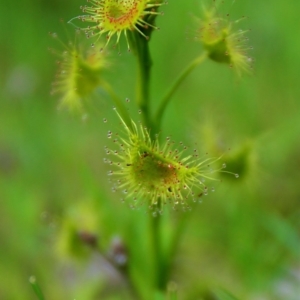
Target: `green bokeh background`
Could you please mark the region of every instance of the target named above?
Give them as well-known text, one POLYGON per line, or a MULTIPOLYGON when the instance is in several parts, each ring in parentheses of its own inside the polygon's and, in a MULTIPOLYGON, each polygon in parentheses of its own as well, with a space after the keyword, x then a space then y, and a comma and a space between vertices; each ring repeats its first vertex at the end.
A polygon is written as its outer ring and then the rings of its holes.
MULTIPOLYGON (((210 152, 221 143, 221 149, 231 148, 229 156, 241 151, 247 151, 247 169, 238 180, 225 180, 190 213, 188 224, 176 256, 172 278, 179 285, 179 299, 212 299, 202 291, 225 288, 241 299, 300 299, 300 263, 299 259, 300 197, 300 88, 299 81, 300 59, 299 19, 300 1, 294 0, 268 2, 244 0, 228 6, 233 20, 245 14, 249 19, 240 23, 241 28, 252 28, 249 33, 250 43, 254 48, 250 54, 255 60, 254 74, 240 79, 228 67, 208 61, 192 73, 175 95, 164 119, 162 136, 172 135, 173 139, 210 152)), ((48 47, 61 47, 49 37, 48 32, 56 32, 64 39, 64 30, 58 19, 68 20, 80 14, 79 6, 85 4, 80 0, 70 1, 20 0, 0 2, 0 241, 0 299, 36 299, 28 280, 31 275, 35 275, 47 299, 125 299, 126 293, 119 287, 125 284, 92 255, 81 255, 80 262, 71 258, 62 250, 65 237, 61 232, 67 222, 74 222, 76 228, 95 220, 91 226, 100 237, 103 252, 109 251, 112 237, 122 237, 133 258, 132 264, 137 266, 132 275, 142 288, 147 285, 147 276, 153 276, 147 254, 147 238, 145 214, 139 211, 133 211, 119 201, 119 196, 112 193, 106 175, 108 170, 103 161, 107 130, 118 128, 118 123, 112 111, 113 104, 102 93, 85 120, 56 109, 59 97, 50 95, 50 86, 55 73, 55 58, 47 51, 48 47), (95 296, 103 289, 106 295, 95 296), (109 120, 108 124, 103 123, 104 116, 109 120)), ((193 15, 200 13, 201 0, 170 1, 162 10, 166 13, 156 21, 161 29, 154 33, 150 44, 154 63, 152 85, 154 108, 176 75, 202 49, 193 39, 195 25, 193 15)), ((122 99, 131 98, 130 111, 136 116, 134 100, 136 70, 134 56, 128 53, 122 43, 120 57, 115 49, 111 51, 112 66, 108 77, 122 99)), ((174 213, 165 225, 165 232, 170 231, 179 213, 174 213)))

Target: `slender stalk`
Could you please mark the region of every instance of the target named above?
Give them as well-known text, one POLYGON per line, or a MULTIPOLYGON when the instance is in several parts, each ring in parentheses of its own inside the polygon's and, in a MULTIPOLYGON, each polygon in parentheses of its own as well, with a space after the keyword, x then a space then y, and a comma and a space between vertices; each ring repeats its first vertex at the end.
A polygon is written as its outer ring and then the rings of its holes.
POLYGON ((204 53, 198 57, 189 64, 177 78, 171 87, 163 98, 156 114, 155 119, 157 123, 157 129, 159 129, 162 118, 166 108, 170 101, 173 95, 180 85, 189 74, 200 64, 204 61, 208 54, 204 53))
POLYGON ((160 231, 161 233, 161 217, 162 216, 158 215, 155 217, 150 214, 150 227, 151 241, 153 253, 154 275, 154 285, 155 289, 162 291, 166 290, 165 289, 165 276, 164 267, 164 263, 162 255, 161 238, 160 231))
POLYGON ((181 217, 174 229, 174 232, 167 250, 164 254, 162 250, 161 229, 161 218, 160 214, 155 217, 150 216, 151 228, 151 236, 154 255, 154 265, 156 277, 155 280, 155 285, 158 290, 162 291, 166 291, 166 290, 170 276, 173 260, 178 250, 178 246, 185 229, 188 221, 191 217, 191 213, 186 212, 185 214, 181 215, 181 217))
POLYGON ((142 36, 137 33, 135 35, 135 39, 136 53, 138 60, 138 71, 137 94, 137 104, 142 113, 143 121, 146 126, 150 129, 152 129, 152 123, 150 115, 150 95, 149 91, 150 79, 150 75, 152 64, 149 48, 149 44, 147 40, 142 36))
POLYGON ((168 249, 166 254, 165 261, 165 275, 167 279, 169 277, 172 266, 173 261, 176 254, 178 250, 178 246, 185 229, 188 222, 191 217, 191 213, 190 212, 186 212, 182 214, 181 214, 180 218, 174 229, 168 249))
POLYGON ((154 245, 155 255, 155 261, 157 265, 156 268, 156 285, 159 291, 166 291, 167 285, 170 278, 170 274, 174 258, 178 250, 178 246, 187 224, 191 216, 191 213, 186 213, 181 215, 181 217, 174 229, 174 232, 171 238, 171 240, 166 251, 163 254, 162 247, 162 243, 160 233, 161 228, 160 223, 161 216, 156 217, 152 219, 152 242, 157 244, 154 245))

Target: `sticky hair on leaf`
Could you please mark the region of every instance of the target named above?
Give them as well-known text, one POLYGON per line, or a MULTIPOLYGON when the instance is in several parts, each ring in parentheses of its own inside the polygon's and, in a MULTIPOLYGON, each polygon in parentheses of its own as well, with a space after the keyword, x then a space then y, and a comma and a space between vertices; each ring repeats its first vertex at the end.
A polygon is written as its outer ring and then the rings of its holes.
POLYGON ((212 164, 222 158, 200 158, 196 149, 190 154, 184 155, 188 148, 181 143, 175 149, 175 144, 169 136, 161 146, 157 135, 152 139, 147 128, 140 124, 137 125, 133 120, 130 128, 126 125, 121 116, 117 113, 125 130, 125 135, 122 137, 109 131, 108 136, 119 149, 115 150, 105 147, 106 154, 112 157, 111 159, 105 158, 104 162, 116 168, 108 172, 108 175, 113 175, 113 191, 121 191, 134 207, 139 204, 145 203, 155 210, 162 211, 165 204, 170 203, 175 209, 180 203, 184 209, 189 209, 189 198, 196 202, 199 197, 208 193, 209 189, 205 182, 207 180, 218 180, 213 174, 220 171, 222 172, 223 167, 217 170, 212 168, 212 164))
MULTIPOLYGON (((56 93, 61 95, 60 103, 60 107, 66 108, 72 111, 82 111, 83 100, 87 100, 99 86, 108 86, 103 77, 103 73, 108 65, 106 54, 98 49, 103 47, 100 45, 89 45, 84 37, 84 41, 76 41, 72 43, 65 44, 58 39, 58 40, 63 46, 63 51, 58 51, 53 49, 49 49, 60 59, 57 62, 58 70, 53 83, 51 93, 56 93)), ((52 37, 58 38, 56 34, 50 33, 52 37)), ((79 31, 75 37, 79 38, 79 31)))
POLYGON ((72 19, 68 22, 78 27, 74 23, 75 19, 94 24, 80 29, 82 29, 88 37, 106 34, 107 44, 111 41, 112 36, 117 35, 116 45, 118 43, 123 32, 127 42, 128 48, 130 48, 128 39, 127 32, 135 30, 147 39, 149 38, 144 32, 143 28, 149 28, 158 29, 152 22, 151 18, 162 14, 157 11, 160 6, 164 4, 162 1, 148 0, 87 0, 92 6, 82 6, 80 7, 84 15, 79 16, 72 19))
POLYGON ((200 41, 207 52, 209 58, 216 62, 228 64, 231 68, 235 69, 240 76, 242 72, 251 72, 253 63, 253 59, 248 54, 252 47, 248 45, 249 38, 245 35, 251 30, 244 30, 236 28, 239 23, 247 17, 244 16, 237 20, 231 22, 229 14, 222 16, 219 15, 217 6, 214 1, 213 7, 203 9, 203 17, 197 20, 197 28, 196 39, 200 41))

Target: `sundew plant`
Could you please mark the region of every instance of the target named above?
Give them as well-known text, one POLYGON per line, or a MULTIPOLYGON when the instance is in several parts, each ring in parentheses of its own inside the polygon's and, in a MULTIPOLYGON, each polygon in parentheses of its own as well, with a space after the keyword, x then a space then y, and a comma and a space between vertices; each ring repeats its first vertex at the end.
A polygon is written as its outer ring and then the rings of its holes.
MULTIPOLYGON (((198 206, 226 180, 239 180, 247 163, 252 159, 249 146, 231 150, 229 145, 215 147, 205 137, 199 142, 197 137, 191 137, 189 144, 183 135, 183 142, 168 135, 163 125, 169 116, 169 105, 183 82, 188 81, 190 73, 204 64, 219 64, 221 68, 227 67, 236 79, 252 71, 253 60, 247 34, 249 30, 244 15, 236 20, 224 12, 224 1, 197 1, 197 8, 193 13, 190 24, 184 24, 188 28, 186 47, 192 44, 197 45, 198 53, 173 79, 171 83, 155 101, 152 96, 155 86, 151 85, 152 69, 156 62, 151 59, 150 45, 156 34, 164 34, 157 25, 158 19, 163 17, 173 3, 160 0, 89 0, 80 7, 81 12, 63 25, 71 38, 64 39, 64 34, 50 33, 51 37, 59 42, 50 49, 57 60, 58 70, 52 85, 52 92, 59 100, 58 106, 62 111, 66 110, 78 117, 98 114, 107 133, 104 151, 99 148, 99 156, 103 156, 103 168, 107 174, 107 183, 103 183, 110 192, 102 196, 104 205, 99 211, 88 206, 84 200, 71 214, 67 214, 59 226, 55 245, 58 255, 65 261, 80 262, 80 268, 92 268, 91 261, 94 256, 101 257, 102 263, 119 279, 114 284, 104 270, 101 279, 82 282, 70 292, 73 298, 84 299, 236 299, 226 286, 215 286, 201 283, 197 296, 189 296, 179 278, 173 276, 177 253, 189 219, 198 206), (127 70, 127 76, 133 76, 136 83, 131 88, 135 95, 129 98, 114 87, 114 80, 107 75, 117 64, 130 57, 136 60, 137 70, 127 70), (109 228, 106 234, 104 225, 99 233, 96 225, 99 219, 106 220, 115 219, 116 215, 110 204, 116 202, 123 207, 118 213, 117 222, 124 223, 124 231, 111 233, 109 228), (96 105, 98 98, 106 102, 102 110, 100 104, 96 105), (111 242, 107 248, 105 240, 111 238, 111 242), (108 106, 112 111, 104 113, 108 106)), ((32 276, 30 282, 38 298, 48 299, 32 276)), ((201 90, 199 90, 199 101, 195 110, 201 109, 201 90)), ((182 26, 183 35, 187 30, 182 26)), ((167 42, 161 47, 169 47, 167 42)), ((188 104, 188 96, 184 101, 188 104)), ((186 122, 182 127, 190 125, 186 122)))

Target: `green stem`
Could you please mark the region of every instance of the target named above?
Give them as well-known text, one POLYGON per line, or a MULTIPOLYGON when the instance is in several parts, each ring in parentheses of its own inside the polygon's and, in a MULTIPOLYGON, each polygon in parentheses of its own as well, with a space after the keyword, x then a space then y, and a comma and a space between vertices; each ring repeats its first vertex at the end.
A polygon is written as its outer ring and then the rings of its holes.
MULTIPOLYGON (((135 37, 136 54, 138 59, 138 71, 137 94, 137 105, 141 111, 144 123, 149 129, 153 129, 150 114, 150 96, 149 91, 150 79, 150 75, 152 64, 149 48, 149 44, 147 40, 142 36, 137 33, 136 32, 135 37)), ((152 130, 151 131, 153 134, 152 130)))
POLYGON ((167 251, 162 252, 162 243, 160 233, 160 222, 161 216, 153 217, 152 224, 152 238, 154 254, 155 272, 156 276, 155 281, 155 287, 160 291, 166 291, 172 268, 174 258, 178 250, 178 246, 187 223, 191 216, 191 213, 185 213, 180 219, 174 229, 174 233, 168 246, 167 251))
POLYGON ((161 217, 159 214, 155 217, 150 214, 150 227, 151 241, 153 252, 154 275, 154 286, 156 290, 163 291, 165 290, 165 272, 163 272, 164 268, 163 267, 164 263, 162 255, 161 235, 161 217))
POLYGON ((166 263, 165 261, 167 273, 166 275, 168 278, 172 266, 173 260, 178 250, 178 246, 188 221, 191 217, 191 213, 187 212, 186 212, 181 215, 180 219, 176 225, 174 229, 174 233, 171 239, 167 253, 166 258, 166 263))
POLYGON ((162 118, 166 108, 170 101, 173 95, 180 85, 189 74, 200 64, 204 61, 208 54, 204 53, 198 57, 189 64, 178 77, 173 84, 162 100, 159 108, 156 115, 155 119, 157 123, 157 129, 159 129, 162 118))
POLYGON ((178 250, 178 246, 188 221, 191 217, 191 213, 186 212, 185 214, 181 215, 181 217, 174 229, 174 233, 171 238, 167 251, 164 252, 162 248, 161 231, 161 215, 154 217, 150 214, 151 235, 154 263, 155 276, 154 280, 155 288, 160 291, 166 291, 167 286, 174 258, 178 250))

